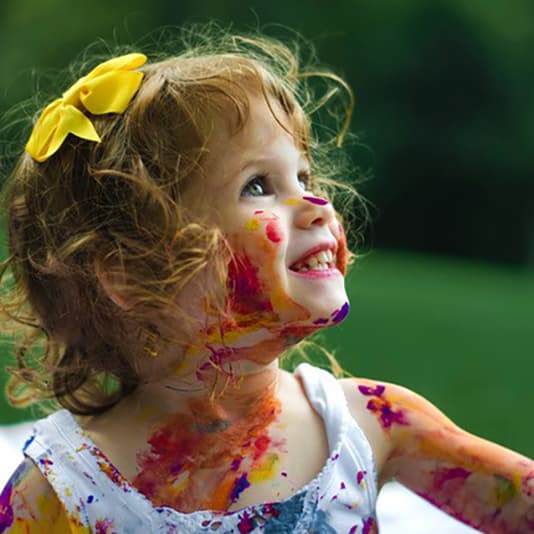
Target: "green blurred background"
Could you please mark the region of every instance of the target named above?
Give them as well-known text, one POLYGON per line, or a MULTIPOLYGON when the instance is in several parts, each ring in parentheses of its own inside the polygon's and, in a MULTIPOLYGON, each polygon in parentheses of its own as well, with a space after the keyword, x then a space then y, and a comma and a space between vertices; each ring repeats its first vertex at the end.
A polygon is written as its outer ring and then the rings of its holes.
MULTIPOLYGON (((366 232, 366 252, 348 276, 352 310, 347 322, 325 334, 343 364, 355 374, 401 383, 428 397, 457 422, 469 430, 534 457, 534 431, 525 418, 534 402, 534 273, 534 184, 531 143, 534 138, 534 61, 534 4, 529 0, 469 0, 346 0, 298 3, 284 1, 204 0, 120 0, 85 3, 63 0, 1 0, 0 5, 0 50, 4 51, 0 73, 0 113, 27 99, 90 44, 101 39, 116 44, 132 44, 161 26, 213 19, 241 30, 263 28, 267 34, 278 34, 277 23, 293 28, 315 43, 321 61, 346 77, 355 91, 357 105, 352 127, 361 141, 351 149, 355 165, 374 177, 360 186, 371 203, 373 223, 366 232)), ((0 402, 0 424, 31 417, 31 413, 13 411, 2 398, 0 402)), ((6 163, 13 145, 4 144, 1 155, 6 163)), ((8 115, 3 124, 13 124, 17 115, 8 115)), ((17 127, 4 140, 17 139, 17 127)), ((3 362, 9 362, 9 352, 4 349, 3 362)))

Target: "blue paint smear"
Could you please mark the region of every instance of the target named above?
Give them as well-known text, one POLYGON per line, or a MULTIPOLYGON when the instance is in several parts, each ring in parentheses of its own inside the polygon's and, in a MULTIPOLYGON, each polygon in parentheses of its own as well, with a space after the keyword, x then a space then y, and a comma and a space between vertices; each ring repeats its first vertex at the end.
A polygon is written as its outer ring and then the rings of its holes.
POLYGON ((334 323, 338 323, 345 319, 347 316, 350 310, 350 306, 348 302, 345 302, 339 311, 334 315, 333 320, 334 323))
POLYGON ((231 498, 232 502, 236 502, 238 500, 240 493, 250 486, 250 482, 247 479, 247 474, 243 473, 236 481, 232 490, 231 494, 231 498))

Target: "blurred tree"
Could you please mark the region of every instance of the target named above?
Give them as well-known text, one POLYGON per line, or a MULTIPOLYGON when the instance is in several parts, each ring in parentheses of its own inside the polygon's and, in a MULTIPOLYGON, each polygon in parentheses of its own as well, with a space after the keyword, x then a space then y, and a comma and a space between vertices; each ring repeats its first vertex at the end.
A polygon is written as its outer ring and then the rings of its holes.
POLYGON ((534 262, 534 185, 530 144, 534 138, 534 97, 531 87, 534 76, 534 66, 527 52, 534 47, 534 4, 528 0, 505 1, 417 0, 339 0, 327 6, 322 2, 311 0, 305 6, 276 0, 268 2, 232 0, 223 3, 212 0, 181 1, 155 0, 149 6, 142 0, 95 1, 90 5, 59 0, 4 0, 0 6, 0 45, 5 52, 0 77, 0 110, 7 110, 16 102, 31 96, 47 78, 33 73, 48 74, 67 64, 92 42, 101 39, 115 43, 133 43, 148 32, 163 25, 210 19, 233 24, 238 30, 265 26, 269 34, 279 31, 269 23, 287 25, 313 41, 323 61, 345 75, 355 90, 357 105, 354 126, 363 143, 352 150, 356 165, 374 168, 375 179, 361 187, 377 208, 373 239, 375 245, 526 265, 534 262))

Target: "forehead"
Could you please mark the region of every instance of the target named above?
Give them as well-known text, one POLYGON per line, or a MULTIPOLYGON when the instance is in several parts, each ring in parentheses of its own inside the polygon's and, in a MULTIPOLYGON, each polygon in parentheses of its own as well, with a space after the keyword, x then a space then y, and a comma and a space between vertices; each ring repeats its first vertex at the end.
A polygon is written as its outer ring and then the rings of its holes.
POLYGON ((266 100, 262 95, 250 95, 249 100, 249 110, 246 120, 240 129, 232 131, 231 123, 222 116, 217 118, 206 145, 207 153, 203 167, 208 179, 215 176, 220 180, 237 172, 251 160, 274 158, 281 153, 293 152, 298 155, 304 155, 304 149, 298 135, 296 126, 277 102, 273 99, 266 100))

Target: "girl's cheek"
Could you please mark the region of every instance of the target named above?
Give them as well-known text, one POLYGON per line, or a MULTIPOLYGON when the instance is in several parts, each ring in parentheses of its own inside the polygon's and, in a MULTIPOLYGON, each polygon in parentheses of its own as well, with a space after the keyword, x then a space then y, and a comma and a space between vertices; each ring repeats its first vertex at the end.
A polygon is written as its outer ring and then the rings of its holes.
POLYGON ((244 226, 245 232, 244 238, 248 241, 247 248, 253 248, 259 245, 262 250, 274 252, 283 241, 285 237, 279 222, 279 217, 273 212, 266 212, 262 210, 256 210, 250 218, 246 221, 244 226))
POLYGON ((273 243, 277 244, 283 242, 283 234, 281 230, 277 221, 271 221, 266 225, 265 230, 267 239, 273 243))

